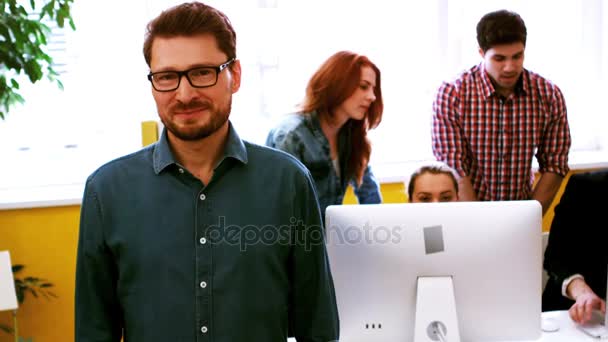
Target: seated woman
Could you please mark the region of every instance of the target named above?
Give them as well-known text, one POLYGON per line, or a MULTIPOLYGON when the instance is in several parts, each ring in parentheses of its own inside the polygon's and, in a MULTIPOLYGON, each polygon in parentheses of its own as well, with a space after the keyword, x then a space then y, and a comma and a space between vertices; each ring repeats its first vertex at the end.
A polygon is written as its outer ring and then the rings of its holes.
POLYGON ((458 201, 458 184, 456 172, 445 164, 435 164, 421 167, 411 175, 408 187, 408 194, 409 202, 413 203, 434 202, 445 202, 458 201))
POLYGON ((321 210, 324 218, 325 208, 330 205, 341 204, 349 182, 352 186, 360 204, 373 204, 381 202, 379 186, 368 164, 371 152, 371 145, 367 135, 368 130, 377 127, 382 117, 383 107, 380 70, 367 57, 346 51, 342 51, 335 54, 325 61, 308 82, 305 99, 301 105, 299 112, 288 115, 268 135, 266 145, 282 150, 296 157, 309 169, 315 182, 321 210))
POLYGON ((560 310, 568 310, 571 317, 576 323, 584 323, 590 320, 593 309, 605 312, 605 302, 608 260, 608 226, 606 222, 606 195, 608 191, 608 170, 594 172, 574 174, 570 177, 564 193, 555 209, 555 215, 551 226, 548 243, 544 258, 544 268, 548 271, 549 278, 543 293, 542 304, 543 311, 560 310))

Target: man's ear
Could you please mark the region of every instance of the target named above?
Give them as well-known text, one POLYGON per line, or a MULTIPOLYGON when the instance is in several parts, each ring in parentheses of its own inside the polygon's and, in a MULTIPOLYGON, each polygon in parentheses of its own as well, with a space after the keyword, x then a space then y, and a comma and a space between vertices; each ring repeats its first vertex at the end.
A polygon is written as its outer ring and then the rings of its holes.
POLYGON ((240 60, 236 60, 229 66, 229 70, 231 74, 232 78, 231 83, 231 87, 232 93, 236 93, 240 88, 241 80, 241 67, 240 60))
POLYGON ((482 58, 482 59, 485 58, 485 53, 481 47, 478 47, 478 51, 480 55, 482 58))

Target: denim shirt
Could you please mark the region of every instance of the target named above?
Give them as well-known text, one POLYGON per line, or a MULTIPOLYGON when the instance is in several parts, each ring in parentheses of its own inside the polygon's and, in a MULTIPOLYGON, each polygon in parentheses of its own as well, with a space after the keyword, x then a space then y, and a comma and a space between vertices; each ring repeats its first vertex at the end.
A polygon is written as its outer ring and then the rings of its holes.
POLYGON ((119 342, 123 336, 125 342, 245 342, 250 341, 285 342, 290 328, 298 341, 323 342, 338 340, 338 316, 332 279, 323 237, 321 217, 312 180, 306 168, 293 157, 269 148, 242 141, 231 126, 224 152, 208 184, 204 184, 176 161, 165 132, 157 143, 100 167, 87 180, 82 207, 76 271, 76 287, 75 342, 100 341, 119 342))
POLYGON ((266 145, 286 152, 296 157, 306 166, 313 176, 323 217, 325 217, 325 208, 330 205, 342 204, 347 187, 349 183, 353 186, 355 194, 360 204, 374 204, 381 203, 381 197, 378 183, 373 174, 369 165, 365 170, 361 186, 357 186, 355 180, 343 177, 351 172, 347 168, 351 148, 350 141, 350 121, 340 130, 338 142, 339 168, 341 175, 337 174, 331 160, 329 143, 323 132, 316 112, 309 113, 294 113, 287 115, 279 125, 270 131, 266 141, 266 145))

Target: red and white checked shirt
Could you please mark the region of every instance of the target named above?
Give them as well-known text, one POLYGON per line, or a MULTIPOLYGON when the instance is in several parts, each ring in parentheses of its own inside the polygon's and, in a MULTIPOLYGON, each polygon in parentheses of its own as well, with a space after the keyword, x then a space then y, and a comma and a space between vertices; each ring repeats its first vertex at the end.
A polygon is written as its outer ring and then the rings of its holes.
POLYGON ((540 172, 551 172, 565 176, 568 171, 568 154, 571 143, 567 114, 564 98, 558 87, 537 74, 524 69, 515 91, 507 98, 502 97, 497 93, 482 63, 463 73, 458 79, 451 83, 444 82, 439 89, 433 107, 432 145, 435 157, 452 167, 462 176, 470 176, 473 188, 479 200, 516 200, 531 199, 533 176, 531 168, 533 156, 536 154, 540 172))

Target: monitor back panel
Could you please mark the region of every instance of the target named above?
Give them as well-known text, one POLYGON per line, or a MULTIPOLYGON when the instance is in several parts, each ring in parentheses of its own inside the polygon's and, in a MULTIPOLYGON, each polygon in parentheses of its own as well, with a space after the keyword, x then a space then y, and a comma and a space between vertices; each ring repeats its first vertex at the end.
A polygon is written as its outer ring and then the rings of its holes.
POLYGON ((540 337, 542 255, 541 250, 541 211, 537 201, 520 201, 516 202, 469 202, 418 204, 346 205, 329 207, 326 214, 327 247, 335 285, 341 324, 341 341, 413 341, 417 276, 452 276, 460 331, 463 341, 490 341, 514 339, 534 339, 540 337))

